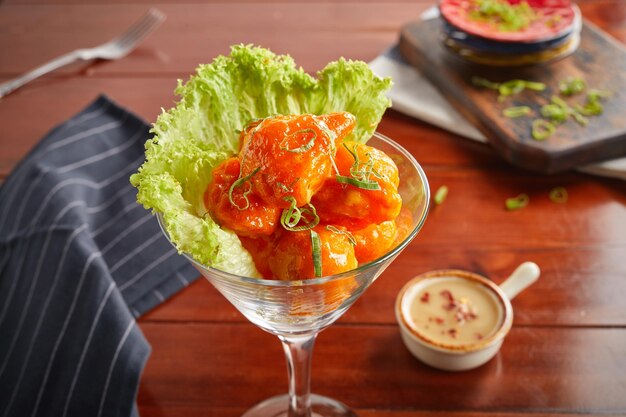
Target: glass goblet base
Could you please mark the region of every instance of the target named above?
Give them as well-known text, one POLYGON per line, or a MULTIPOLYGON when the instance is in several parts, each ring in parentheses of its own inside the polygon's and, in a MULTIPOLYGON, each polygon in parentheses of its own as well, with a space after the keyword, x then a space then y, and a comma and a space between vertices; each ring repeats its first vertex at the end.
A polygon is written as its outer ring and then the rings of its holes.
MULTIPOLYGON (((357 417, 357 414, 344 404, 330 398, 314 394, 311 394, 310 398, 311 404, 311 413, 310 417, 357 417)), ((242 417, 296 417, 290 415, 288 408, 289 396, 285 394, 266 399, 244 413, 242 417)))

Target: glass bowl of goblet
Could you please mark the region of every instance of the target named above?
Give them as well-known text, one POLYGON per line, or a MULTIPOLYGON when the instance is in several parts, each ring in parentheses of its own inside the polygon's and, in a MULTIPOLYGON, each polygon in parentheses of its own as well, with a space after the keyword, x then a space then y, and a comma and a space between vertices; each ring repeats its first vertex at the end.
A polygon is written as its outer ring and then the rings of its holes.
MULTIPOLYGON (((338 274, 318 278, 286 281, 239 276, 200 264, 191 257, 183 254, 216 289, 250 321, 262 329, 277 336, 281 342, 286 356, 288 371, 288 393, 265 400, 246 412, 243 417, 298 417, 357 416, 352 410, 342 403, 330 398, 310 393, 310 370, 313 346, 318 333, 338 319, 381 274, 418 233, 425 221, 428 212, 430 193, 425 173, 411 154, 395 142, 376 132, 367 144, 384 152, 392 158, 398 168, 400 180, 399 189, 403 202, 403 209, 408 215, 409 226, 405 237, 384 255, 376 260, 360 265, 356 269, 338 274)), ((165 235, 169 238, 159 214, 159 223, 165 235)))

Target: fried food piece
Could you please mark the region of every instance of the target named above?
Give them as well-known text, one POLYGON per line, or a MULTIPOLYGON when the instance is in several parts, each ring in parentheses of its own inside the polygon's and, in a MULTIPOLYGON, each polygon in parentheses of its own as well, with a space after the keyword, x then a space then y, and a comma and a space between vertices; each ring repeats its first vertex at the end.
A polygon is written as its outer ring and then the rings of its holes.
POLYGON ((332 155, 345 136, 354 128, 355 120, 353 115, 344 112, 320 116, 306 115, 275 116, 256 123, 242 132, 242 145, 240 153, 242 164, 242 176, 246 176, 258 169, 258 173, 250 179, 255 193, 268 204, 287 209, 291 205, 284 197, 295 197, 297 206, 301 207, 310 202, 311 198, 321 187, 326 179, 332 175, 332 155))
POLYGON ((269 205, 251 191, 252 186, 249 182, 245 181, 233 189, 232 202, 229 196, 230 187, 240 178, 240 162, 238 158, 229 158, 213 170, 213 177, 204 194, 204 203, 210 215, 220 226, 234 231, 237 235, 254 237, 271 235, 275 230, 280 218, 280 208, 269 205))
POLYGON ((389 251, 397 240, 398 232, 395 221, 388 221, 378 224, 371 224, 362 229, 351 232, 356 242, 355 248, 355 255, 359 263, 366 263, 378 259, 389 251))
POLYGON ((335 177, 327 178, 322 187, 313 197, 311 202, 316 208, 322 222, 330 224, 342 225, 352 230, 363 228, 372 223, 377 224, 395 219, 400 211, 402 204, 402 199, 397 190, 399 182, 398 170, 391 158, 381 151, 366 145, 352 142, 345 142, 342 146, 338 147, 335 159, 336 164, 340 174, 345 177, 354 177, 353 174, 362 175, 366 180, 378 182, 380 189, 376 190, 363 189, 351 184, 339 183, 335 177), (357 165, 354 154, 359 158, 357 165))
MULTIPOLYGON (((315 278, 314 264, 312 250, 311 235, 310 230, 294 232, 280 230, 277 235, 274 249, 269 257, 269 266, 274 278, 282 280, 298 280, 315 278)), ((319 236, 321 247, 321 254, 322 276, 326 276, 355 269, 358 265, 353 246, 347 236, 329 231, 323 226, 318 226, 313 229, 319 236)))

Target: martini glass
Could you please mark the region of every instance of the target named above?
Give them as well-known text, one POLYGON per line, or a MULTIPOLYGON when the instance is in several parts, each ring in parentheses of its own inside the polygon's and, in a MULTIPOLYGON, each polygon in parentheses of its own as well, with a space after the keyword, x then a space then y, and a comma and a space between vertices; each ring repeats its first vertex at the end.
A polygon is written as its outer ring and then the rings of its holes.
MULTIPOLYGON (((354 412, 341 402, 310 393, 310 371, 313 346, 319 332, 329 326, 341 316, 380 275, 419 232, 427 216, 430 193, 426 177, 421 167, 407 151, 387 137, 376 132, 367 144, 383 151, 392 158, 398 167, 400 179, 399 191, 403 200, 403 208, 410 211, 410 227, 406 237, 385 255, 374 261, 364 264, 353 270, 320 278, 287 281, 253 278, 235 275, 203 265, 183 253, 200 273, 250 321, 264 330, 277 336, 282 343, 287 362, 289 386, 288 394, 276 396, 259 403, 245 413, 243 417, 330 417, 357 416, 354 412)), ((165 234, 169 238, 158 215, 159 221, 165 234)))

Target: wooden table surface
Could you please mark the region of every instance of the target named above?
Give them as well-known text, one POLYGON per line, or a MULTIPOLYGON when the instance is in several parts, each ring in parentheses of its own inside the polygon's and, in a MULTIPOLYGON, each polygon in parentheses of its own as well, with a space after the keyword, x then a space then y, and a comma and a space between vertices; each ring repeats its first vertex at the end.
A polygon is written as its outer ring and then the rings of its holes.
MULTIPOLYGON (((445 184, 451 190, 444 204, 433 209, 420 235, 355 305, 318 339, 313 362, 313 391, 348 403, 363 416, 493 416, 611 414, 626 414, 626 183, 572 172, 553 176, 535 175, 505 164, 488 146, 472 142, 389 110, 378 129, 406 147, 423 166, 434 190, 445 184), (462 373, 439 372, 420 363, 403 347, 393 313, 394 297, 408 278, 428 270, 454 267, 481 273, 500 283, 519 262, 534 260, 543 270, 538 283, 514 300, 515 324, 498 356, 482 368, 462 373), (506 212, 503 201, 522 192, 530 195, 530 206, 517 212, 506 212), (547 195, 554 186, 566 186, 570 200, 565 204, 552 204, 547 195)), ((131 55, 121 61, 72 66, 35 82, 0 101, 0 179, 5 177, 27 151, 51 128, 75 113, 102 92, 151 122, 163 107, 171 107, 176 78, 187 78, 198 63, 207 63, 236 43, 255 43, 292 56, 310 73, 341 56, 369 61, 395 40, 400 26, 418 17, 433 1, 311 1, 283 2, 189 0, 187 4, 166 0, 157 5, 169 19, 131 55)), ((140 326, 153 348, 141 381, 137 402, 142 416, 236 416, 266 397, 286 392, 286 369, 279 341, 250 324, 204 280, 199 280, 140 320, 140 326)), ((140 16, 149 7, 149 0, 5 0, 0 6, 0 82, 65 52, 109 40, 140 16)), ((626 2, 622 0, 579 0, 584 16, 626 43, 626 2)))

